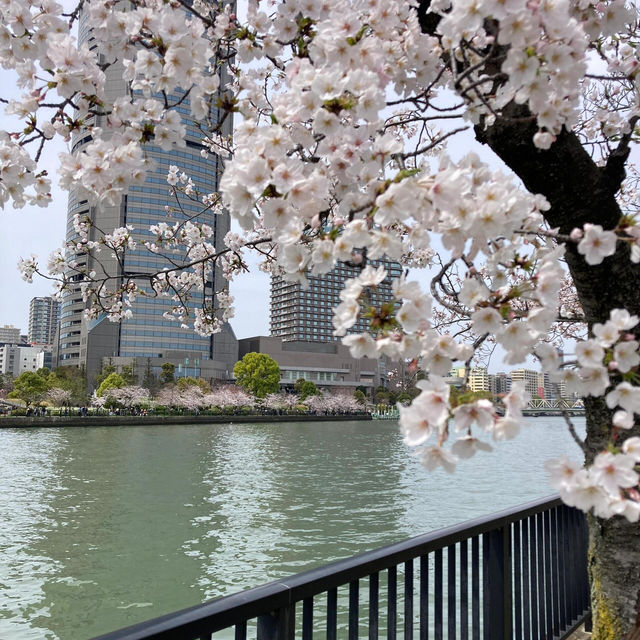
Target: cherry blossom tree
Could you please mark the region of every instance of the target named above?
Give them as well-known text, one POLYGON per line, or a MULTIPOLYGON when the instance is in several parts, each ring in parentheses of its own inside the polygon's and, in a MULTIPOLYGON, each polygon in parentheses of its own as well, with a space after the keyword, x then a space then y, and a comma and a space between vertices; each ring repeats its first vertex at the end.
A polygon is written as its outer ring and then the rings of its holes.
MULTIPOLYGON (((282 392, 268 394, 262 401, 262 405, 268 409, 281 410, 292 410, 301 403, 300 399, 297 394, 282 392)), ((312 396, 314 399, 320 396, 312 396)))
POLYGON ((91 405, 99 408, 108 407, 121 407, 129 409, 146 404, 150 401, 149 389, 135 385, 128 385, 120 387, 111 387, 104 390, 99 396, 97 390, 93 395, 91 399, 91 405))
POLYGON ((161 389, 155 397, 156 405, 186 409, 190 411, 194 411, 207 405, 204 395, 199 387, 195 385, 187 385, 182 390, 176 385, 167 385, 161 389))
POLYGON ((178 406, 180 391, 174 383, 169 385, 166 385, 155 395, 154 400, 157 405, 169 407, 178 406))
POLYGON ((204 396, 200 388, 194 385, 188 385, 187 387, 179 391, 177 399, 174 404, 175 406, 186 409, 190 411, 196 411, 205 405, 204 396))
POLYGON ((71 399, 72 393, 70 390, 62 389, 58 387, 54 387, 48 391, 46 397, 51 402, 54 407, 61 407, 67 405, 71 399))
POLYGON ((254 397, 242 389, 234 385, 224 385, 216 387, 208 394, 204 397, 204 406, 235 409, 242 407, 251 407, 255 406, 256 401, 254 397))
POLYGON ((329 403, 327 401, 327 397, 324 395, 313 395, 306 399, 305 404, 311 412, 322 413, 328 410, 329 403))
POLYGON ((4 110, 21 124, 0 134, 0 205, 50 204, 50 179, 40 165, 50 139, 73 142, 89 131, 91 141, 60 156, 60 183, 96 204, 113 203, 142 181, 148 168, 143 148, 150 141, 167 149, 183 144, 185 128, 176 107, 185 100, 205 139, 205 154, 216 154, 225 165, 219 194, 200 193, 183 168, 170 167, 166 188, 213 212, 226 207, 243 232, 227 234, 224 250, 215 252, 212 227, 194 219, 155 225, 148 240, 131 227, 98 230, 90 216, 74 218, 75 238, 42 265, 35 256, 23 258, 20 267, 27 281, 37 274, 55 281, 61 293, 80 284, 90 318, 103 311, 115 322, 128 316, 145 280, 155 295, 174 299, 174 318, 208 336, 233 314, 233 301, 225 286, 191 316, 186 303, 218 266, 229 280, 245 268, 247 251, 258 251, 264 270, 306 285, 307 274, 328 274, 338 262, 361 266, 360 274, 347 282, 334 315, 335 332, 356 356, 415 360, 428 375, 411 405, 400 409, 402 431, 428 468, 454 469, 460 460, 518 434, 528 397, 517 384, 505 398, 502 416, 489 401, 479 400, 451 408, 444 376, 455 361, 467 365, 499 344, 509 365, 520 363, 534 352, 551 378, 584 397, 588 437, 582 442, 568 418, 568 427, 585 453, 585 464, 560 459, 549 464, 552 481, 566 502, 590 513, 592 596, 596 638, 620 638, 635 626, 640 596, 640 493, 638 489, 640 367, 640 230, 636 174, 626 169, 638 137, 640 52, 637 7, 626 0, 388 0, 248 1, 247 21, 240 22, 229 4, 181 0, 85 1, 67 13, 57 0, 6 0, 1 3, 0 64, 15 71, 21 98, 4 101, 4 110), (167 270, 126 276, 80 267, 84 253, 123 255, 135 248, 166 257, 167 270), (407 271, 393 283, 394 304, 377 304, 371 294, 388 273, 371 262, 383 257, 401 262, 407 271), (106 98, 104 82, 118 63, 133 91, 111 102, 106 98), (78 46, 72 33, 81 14, 94 39, 78 46), (564 335, 580 339, 569 362, 558 351, 564 335), (239 114, 233 142, 223 135, 223 123, 239 114), (369 319, 369 333, 349 334, 360 316, 369 319), (416 275, 427 268, 429 284, 416 275), (459 154, 475 140, 477 149, 459 154), (173 99, 176 86, 186 92, 173 99))
POLYGON ((126 408, 132 408, 139 407, 148 403, 150 399, 150 394, 148 389, 137 385, 129 385, 124 387, 110 390, 108 395, 118 404, 126 408))
POLYGON ((90 405, 100 409, 104 408, 107 404, 108 396, 98 396, 95 390, 90 399, 90 405))
POLYGON ((326 393, 321 396, 317 395, 311 396, 306 399, 304 403, 308 406, 309 410, 320 413, 324 412, 331 413, 360 413, 363 409, 362 405, 355 399, 353 395, 346 393, 338 393, 334 395, 326 393))

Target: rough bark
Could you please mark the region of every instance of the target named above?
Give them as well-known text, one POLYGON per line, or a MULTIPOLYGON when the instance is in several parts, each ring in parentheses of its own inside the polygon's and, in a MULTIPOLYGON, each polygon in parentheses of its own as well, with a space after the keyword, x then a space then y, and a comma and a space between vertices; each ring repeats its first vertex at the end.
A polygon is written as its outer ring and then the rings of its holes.
MULTIPOLYGON (((597 165, 583 147, 575 134, 568 131, 561 132, 549 150, 538 150, 531 141, 538 128, 527 107, 511 103, 490 127, 476 126, 475 133, 478 141, 490 147, 499 158, 516 173, 530 192, 544 194, 552 208, 545 214, 550 226, 566 234, 588 222, 611 229, 617 225, 622 213, 615 197, 624 178, 628 149, 624 141, 611 155, 604 166, 597 165)), ((620 517, 605 520, 589 516, 590 542, 589 560, 594 628, 593 640, 621 640, 640 627, 640 526, 620 517)), ((624 308, 640 316, 640 266, 630 262, 627 248, 620 247, 615 255, 605 259, 600 266, 588 266, 574 245, 569 245, 566 252, 567 263, 583 309, 590 325, 608 320, 610 309, 624 308)), ((605 447, 610 435, 611 413, 602 398, 585 398, 587 433, 587 463, 605 447)), ((434 33, 438 21, 425 12, 430 3, 422 0, 419 12, 423 32, 434 33)), ((635 433, 628 435, 640 435, 640 427, 636 424, 635 433)))
MULTIPOLYGON (((511 104, 489 129, 476 128, 476 139, 489 146, 521 179, 530 192, 544 194, 552 208, 545 214, 549 224, 566 234, 587 222, 601 225, 605 228, 615 228, 622 214, 614 197, 624 176, 624 162, 626 154, 601 167, 592 160, 573 133, 563 131, 548 151, 538 150, 531 141, 536 130, 535 124, 527 119, 526 107, 511 104)), ((640 624, 640 527, 619 516, 607 520, 589 517, 590 541, 589 561, 594 629, 593 640, 615 640, 623 638, 640 624)), ((607 321, 611 308, 627 308, 631 313, 640 314, 640 267, 630 261, 626 247, 620 247, 616 254, 597 266, 589 266, 573 245, 567 245, 566 259, 583 309, 590 324, 607 321)), ((587 433, 587 462, 591 462, 597 453, 605 449, 610 435, 611 413, 602 398, 585 398, 587 433)))

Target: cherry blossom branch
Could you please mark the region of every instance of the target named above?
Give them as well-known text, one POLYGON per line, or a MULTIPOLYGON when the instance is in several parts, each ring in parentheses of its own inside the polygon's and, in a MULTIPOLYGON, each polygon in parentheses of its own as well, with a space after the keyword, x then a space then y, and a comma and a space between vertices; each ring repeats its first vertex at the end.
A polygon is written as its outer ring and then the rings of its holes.
POLYGON ((422 155, 433 149, 440 144, 446 139, 461 132, 468 130, 471 126, 465 126, 456 128, 441 135, 431 143, 415 150, 414 151, 400 154, 397 156, 404 159, 404 160, 422 155))

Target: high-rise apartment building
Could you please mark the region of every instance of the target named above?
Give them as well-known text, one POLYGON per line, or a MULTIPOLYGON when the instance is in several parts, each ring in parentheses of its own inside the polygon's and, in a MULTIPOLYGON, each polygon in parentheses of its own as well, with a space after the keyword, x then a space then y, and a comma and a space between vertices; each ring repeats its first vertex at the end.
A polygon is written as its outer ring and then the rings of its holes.
MULTIPOLYGON (((308 288, 303 288, 300 283, 289 282, 274 274, 271 278, 270 327, 270 336, 279 337, 285 342, 297 340, 316 342, 337 341, 341 338, 333 336, 334 328, 332 322, 333 310, 340 302, 339 295, 347 279, 354 278, 360 273, 359 269, 340 263, 330 273, 319 276, 308 276, 308 288)), ((391 280, 401 277, 402 267, 397 263, 384 260, 371 262, 373 266, 383 265, 389 274, 372 293, 372 306, 378 307, 383 303, 392 301, 391 280)), ((361 317, 349 332, 363 332, 369 330, 369 320, 361 317)))
POLYGON ((4 325, 0 327, 0 343, 11 344, 18 344, 22 342, 21 330, 19 328, 12 325, 4 325))
POLYGON ((516 381, 524 381, 525 385, 525 389, 530 395, 534 399, 538 397, 538 371, 521 368, 521 369, 512 370, 509 375, 512 383, 516 381))
POLYGON ((507 394, 510 390, 510 379, 508 375, 504 372, 500 372, 495 374, 489 374, 489 391, 495 396, 507 394))
MULTIPOLYGON (((476 392, 490 391, 489 378, 488 370, 483 367, 474 367, 469 369, 469 371, 466 386, 469 391, 476 392)), ((464 367, 455 367, 450 370, 449 376, 452 377, 464 378, 466 372, 464 367)))
MULTIPOLYGON (((84 317, 85 303, 82 298, 79 274, 70 277, 79 283, 64 294, 61 306, 59 335, 54 356, 54 364, 85 367, 90 385, 107 357, 116 367, 121 358, 141 371, 152 362, 155 374, 159 373, 162 359, 174 362, 178 376, 183 370, 196 377, 207 371, 206 377, 228 377, 237 357, 237 342, 230 327, 211 337, 204 337, 165 318, 163 314, 171 311, 175 303, 171 298, 155 296, 144 277, 136 281, 141 293, 131 307, 133 317, 113 324, 104 313, 89 321, 84 317)), ((186 127, 185 146, 166 151, 150 142, 145 147, 145 155, 156 165, 142 186, 134 186, 115 204, 89 202, 79 189, 70 190, 68 205, 67 242, 75 238, 74 216, 89 217, 97 228, 107 231, 132 224, 137 248, 125 252, 121 263, 104 251, 97 255, 73 255, 78 267, 108 273, 118 278, 160 271, 169 265, 167 260, 147 250, 143 243, 152 238, 149 226, 164 222, 174 224, 188 219, 206 223, 214 229, 216 249, 221 249, 230 225, 228 214, 202 213, 202 206, 180 195, 177 203, 170 194, 166 178, 171 165, 176 165, 191 177, 199 193, 212 193, 217 191, 221 168, 216 154, 201 155, 203 134, 190 118, 189 100, 179 88, 168 96, 171 101, 183 100, 176 109, 186 127)), ((123 68, 119 63, 107 68, 106 91, 109 100, 130 94, 129 84, 122 79, 123 68)), ((207 283, 205 291, 188 304, 195 307, 220 284, 221 274, 216 272, 212 282, 207 283)), ((79 154, 92 138, 86 129, 72 140, 72 150, 79 154)), ((92 35, 82 15, 79 22, 79 44, 92 44, 92 35)), ((232 121, 229 116, 224 123, 223 135, 231 134, 232 121)), ((93 116, 91 124, 101 126, 104 116, 93 116)), ((98 240, 97 234, 92 227, 89 239, 98 240)), ((217 112, 211 114, 212 120, 218 117, 217 112)))
POLYGON ((552 385, 549 374, 545 372, 538 372, 537 391, 538 396, 543 399, 550 399, 559 397, 559 390, 557 389, 557 385, 552 385))
POLYGON ((59 319, 60 305, 59 301, 51 297, 35 297, 30 300, 29 315, 29 319, 28 340, 30 344, 41 345, 52 345, 54 342, 59 319))

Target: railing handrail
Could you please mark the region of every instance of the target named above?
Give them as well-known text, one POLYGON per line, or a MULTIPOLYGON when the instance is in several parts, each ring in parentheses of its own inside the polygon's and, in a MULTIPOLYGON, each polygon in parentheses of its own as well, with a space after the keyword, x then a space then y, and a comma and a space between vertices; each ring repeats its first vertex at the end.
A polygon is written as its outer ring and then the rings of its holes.
POLYGON ((340 560, 253 588, 185 609, 99 636, 93 640, 141 640, 152 637, 157 640, 175 638, 175 630, 177 626, 186 633, 211 633, 288 606, 307 598, 347 584, 354 580, 365 578, 374 573, 448 546, 488 532, 497 530, 528 517, 554 508, 563 504, 558 496, 549 496, 461 523, 436 530, 348 558, 340 560))

